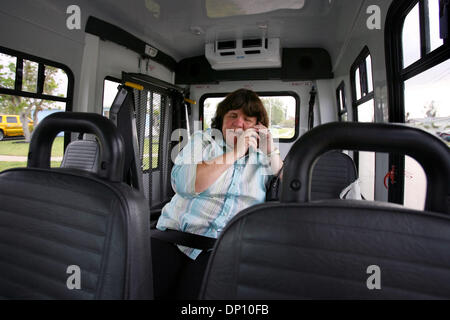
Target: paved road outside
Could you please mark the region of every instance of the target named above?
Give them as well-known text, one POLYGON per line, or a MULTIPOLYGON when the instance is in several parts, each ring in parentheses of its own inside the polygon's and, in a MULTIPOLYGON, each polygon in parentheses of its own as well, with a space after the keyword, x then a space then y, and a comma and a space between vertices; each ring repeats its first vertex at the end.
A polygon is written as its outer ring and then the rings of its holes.
MULTIPOLYGON (((0 155, 0 161, 15 162, 27 162, 27 157, 23 156, 12 156, 0 155)), ((53 157, 52 156, 51 161, 62 161, 62 157, 53 157)))

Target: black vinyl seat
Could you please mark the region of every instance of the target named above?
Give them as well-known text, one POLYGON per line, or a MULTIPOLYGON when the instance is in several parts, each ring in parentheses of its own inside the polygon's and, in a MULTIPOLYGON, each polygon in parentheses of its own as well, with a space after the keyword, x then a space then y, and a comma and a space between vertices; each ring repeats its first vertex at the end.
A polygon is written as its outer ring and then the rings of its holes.
POLYGON ((30 147, 28 167, 12 169, 0 173, 0 231, 0 297, 8 299, 151 299, 153 295, 149 232, 149 209, 145 197, 121 181, 123 177, 123 142, 113 123, 100 115, 84 113, 56 113, 45 118, 35 130, 30 147), (85 132, 94 134, 99 138, 100 152, 98 173, 72 168, 49 168, 52 139, 61 131, 85 132))
POLYGON ((346 154, 340 151, 332 151, 326 153, 319 158, 314 167, 313 172, 311 190, 311 200, 339 199, 339 195, 343 190, 357 179, 357 173, 355 164, 352 159, 346 154))
MULTIPOLYGON (((349 156, 341 151, 333 150, 322 155, 314 165, 312 179, 311 196, 312 200, 338 199, 343 190, 357 179, 357 172, 355 164, 349 156)), ((281 181, 279 176, 276 176, 270 180, 267 187, 266 201, 279 201, 280 185, 281 181)))
POLYGON ((390 299, 450 299, 450 258, 449 254, 450 228, 450 217, 430 212, 419 212, 392 205, 367 201, 363 204, 355 200, 330 200, 313 202, 309 204, 287 204, 273 203, 248 209, 241 213, 220 238, 211 256, 203 299, 390 299), (381 290, 368 290, 367 283, 369 276, 367 268, 373 265, 380 267, 381 290))
POLYGON ((293 147, 287 157, 280 201, 262 204, 242 211, 230 222, 215 244, 204 278, 200 299, 429 299, 450 298, 450 220, 447 198, 450 188, 450 152, 448 147, 437 138, 421 130, 400 125, 353 123, 332 123, 313 129, 302 137, 293 147), (407 209, 399 205, 385 203, 351 200, 329 200, 311 201, 311 169, 316 159, 325 152, 334 149, 341 149, 403 153, 415 158, 423 167, 427 175, 428 183, 425 211, 407 209))

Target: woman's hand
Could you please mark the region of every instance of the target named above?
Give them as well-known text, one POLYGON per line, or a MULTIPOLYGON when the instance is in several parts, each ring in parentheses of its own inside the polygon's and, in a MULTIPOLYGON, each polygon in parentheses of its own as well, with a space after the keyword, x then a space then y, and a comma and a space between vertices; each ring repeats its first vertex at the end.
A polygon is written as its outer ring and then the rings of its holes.
POLYGON ((253 127, 259 134, 260 141, 259 149, 266 154, 269 154, 275 150, 273 139, 272 135, 269 129, 260 123, 259 123, 253 127))
POLYGON ((236 138, 237 138, 237 142, 235 146, 235 152, 237 159, 239 159, 246 155, 248 151, 249 147, 251 147, 255 150, 259 149, 258 148, 258 143, 259 137, 256 129, 254 128, 250 128, 248 129, 240 132, 236 138))
POLYGON ((233 151, 222 155, 212 160, 202 162, 197 165, 196 179, 195 184, 195 192, 199 193, 203 192, 213 184, 221 175, 225 171, 234 164, 234 162, 243 157, 251 146, 255 151, 258 146, 258 134, 254 128, 251 128, 244 131, 234 131, 235 136, 234 137, 237 141, 233 151))

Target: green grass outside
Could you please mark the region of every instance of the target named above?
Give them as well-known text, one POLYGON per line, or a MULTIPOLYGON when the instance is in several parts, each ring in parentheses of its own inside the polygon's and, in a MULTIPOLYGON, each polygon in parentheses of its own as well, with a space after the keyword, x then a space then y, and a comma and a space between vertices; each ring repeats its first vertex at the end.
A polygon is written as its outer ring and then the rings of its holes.
MULTIPOLYGON (((154 138, 152 142, 153 142, 153 152, 157 154, 158 151, 159 141, 154 138)), ((144 152, 149 149, 150 138, 145 138, 144 141, 144 152)))
MULTIPOLYGON (((0 141, 0 155, 13 156, 19 156, 28 157, 29 143, 24 143, 23 140, 9 140, 5 141, 0 141)), ((63 151, 64 137, 57 137, 54 142, 52 148, 52 157, 63 157, 63 151)), ((18 161, 0 161, 0 171, 16 167, 26 167, 26 162, 18 161)), ((149 147, 149 138, 144 139, 144 148, 143 169, 148 170, 150 166, 149 147)), ((154 139, 153 142, 152 151, 153 155, 152 168, 157 168, 158 164, 158 157, 157 157, 159 149, 158 140, 154 139)), ((51 164, 52 167, 59 167, 61 161, 52 161, 51 164)))
POLYGON ((288 139, 294 137, 295 133, 295 128, 283 128, 279 129, 274 128, 270 129, 274 138, 280 138, 288 139))
MULTIPOLYGON (((149 170, 150 166, 149 144, 150 140, 151 139, 145 138, 144 141, 144 149, 142 163, 142 167, 144 171, 149 170)), ((152 158, 152 169, 157 168, 158 166, 158 160, 159 144, 158 140, 154 139, 153 141, 152 152, 153 157, 152 158)))
MULTIPOLYGON (((27 157, 29 149, 29 143, 25 143, 24 140, 7 140, 5 141, 0 141, 0 155, 10 156, 27 157)), ((52 148, 52 157, 63 157, 63 151, 64 137, 57 137, 54 141, 52 148)), ((0 161, 0 171, 12 168, 19 167, 26 167, 27 163, 26 161, 0 161)), ((62 161, 51 161, 51 167, 59 167, 61 162, 62 161)))
MULTIPOLYGON (((30 143, 26 143, 22 140, 10 140, 6 141, 0 141, 0 155, 17 156, 28 156, 29 144, 30 143)), ((54 157, 59 157, 63 156, 64 137, 56 137, 52 146, 52 151, 51 155, 54 157)))
MULTIPOLYGON (((27 163, 28 162, 4 162, 0 161, 0 172, 5 170, 7 169, 19 167, 26 167, 27 163)), ((51 161, 51 167, 59 167, 61 162, 62 161, 51 161)))
MULTIPOLYGON (((150 156, 147 150, 147 153, 145 152, 146 150, 144 150, 144 153, 142 161, 142 166, 144 171, 149 169, 150 167, 150 156)), ((157 168, 158 166, 158 145, 154 146, 153 145, 152 164, 152 169, 157 168)))

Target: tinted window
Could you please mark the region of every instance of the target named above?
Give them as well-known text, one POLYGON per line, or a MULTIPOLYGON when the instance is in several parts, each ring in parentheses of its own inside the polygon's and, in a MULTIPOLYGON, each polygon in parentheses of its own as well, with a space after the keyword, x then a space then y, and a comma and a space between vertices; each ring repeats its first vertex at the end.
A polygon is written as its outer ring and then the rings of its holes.
POLYGON ((16 117, 7 117, 7 123, 16 123, 18 122, 16 117))
POLYGON ((0 53, 0 87, 4 88, 13 89, 14 89, 15 85, 16 64, 17 58, 3 53, 0 53))
POLYGON ((345 84, 343 80, 336 90, 337 107, 338 117, 339 121, 347 121, 347 109, 345 95, 345 84))
MULTIPOLYGON (((297 102, 295 96, 285 95, 266 95, 262 94, 260 97, 266 109, 269 119, 270 124, 269 128, 272 134, 275 139, 286 140, 293 139, 296 135, 296 116, 297 102)), ((205 99, 203 103, 203 128, 206 129, 210 128, 212 120, 214 116, 218 105, 225 97, 211 97, 205 99)))
MULTIPOLYGON (((71 110, 73 83, 73 75, 69 68, 59 63, 14 50, 2 47, 0 54, 0 86, 1 90, 0 99, 0 113, 7 118, 7 122, 19 124, 7 131, 5 136, 14 136, 14 139, 3 139, 0 143, 0 155, 17 157, 17 161, 6 160, 0 161, 0 171, 10 168, 26 166, 26 158, 28 154, 29 143, 33 130, 41 120, 50 114, 56 112, 71 110), (26 120, 21 122, 16 115, 24 115, 26 120)), ((52 148, 51 167, 59 167, 64 149, 64 133, 60 133, 55 139, 52 148)))
POLYGON ((110 109, 113 103, 118 91, 118 87, 121 81, 115 80, 109 77, 106 77, 104 81, 103 92, 103 110, 102 112, 104 116, 109 118, 109 115, 110 109))

